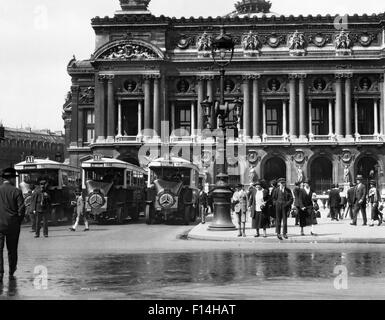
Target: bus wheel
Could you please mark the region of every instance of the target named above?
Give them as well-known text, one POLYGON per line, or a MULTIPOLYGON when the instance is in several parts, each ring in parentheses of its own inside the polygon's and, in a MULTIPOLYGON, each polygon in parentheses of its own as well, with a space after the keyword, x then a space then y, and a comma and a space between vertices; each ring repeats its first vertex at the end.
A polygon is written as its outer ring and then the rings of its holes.
POLYGON ((150 205, 146 205, 145 212, 145 216, 146 224, 149 225, 153 224, 154 219, 154 215, 150 205))
POLYGON ((185 225, 189 225, 191 220, 191 208, 190 206, 186 206, 184 210, 185 210, 184 213, 184 223, 185 225))
POLYGON ((199 214, 199 207, 198 207, 194 209, 192 209, 192 211, 193 213, 190 218, 190 220, 193 224, 195 222, 199 214))
POLYGON ((125 220, 123 207, 121 207, 117 209, 117 223, 121 225, 125 223, 124 222, 125 220))
POLYGON ((137 207, 132 208, 133 210, 133 214, 131 214, 131 217, 132 221, 136 222, 137 221, 139 220, 139 205, 135 206, 137 207))

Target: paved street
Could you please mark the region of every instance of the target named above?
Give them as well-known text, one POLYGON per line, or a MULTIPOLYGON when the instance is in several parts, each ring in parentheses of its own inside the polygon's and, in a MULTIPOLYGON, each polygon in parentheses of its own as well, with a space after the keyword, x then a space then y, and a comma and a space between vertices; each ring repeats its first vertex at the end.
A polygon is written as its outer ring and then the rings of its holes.
POLYGON ((162 225, 148 226, 141 222, 137 224, 98 226, 92 226, 91 232, 86 233, 81 230, 73 234, 65 227, 50 228, 50 238, 34 239, 27 226, 23 228, 20 243, 18 279, 16 285, 8 282, 7 275, 0 291, 0 299, 182 299, 262 299, 277 298, 282 299, 303 298, 316 299, 385 298, 383 290, 385 283, 385 245, 346 244, 284 243, 206 241, 184 240, 184 236, 195 226, 180 226, 162 225), (335 274, 335 267, 340 265, 345 266, 349 276, 349 290, 336 290, 334 286, 335 274), (42 275, 41 267, 47 268, 48 276, 47 289, 38 286, 43 283, 36 280, 37 275, 42 275))

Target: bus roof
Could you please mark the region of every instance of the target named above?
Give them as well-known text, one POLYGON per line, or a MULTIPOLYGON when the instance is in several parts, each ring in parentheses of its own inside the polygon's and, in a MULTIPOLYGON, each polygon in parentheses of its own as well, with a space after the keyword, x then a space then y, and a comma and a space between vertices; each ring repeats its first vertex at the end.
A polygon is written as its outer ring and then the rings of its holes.
POLYGON ((174 157, 166 158, 162 157, 154 160, 150 163, 148 167, 151 169, 151 168, 162 167, 170 167, 187 168, 192 169, 199 172, 199 167, 187 160, 182 158, 174 157))
POLYGON ((47 159, 36 159, 32 158, 32 160, 19 163, 15 165, 15 170, 18 171, 28 171, 39 170, 50 169, 57 170, 61 169, 73 171, 80 172, 80 169, 69 165, 67 164, 57 162, 47 159))
POLYGON ((95 160, 96 159, 91 159, 83 162, 82 164, 82 168, 84 169, 89 168, 114 168, 129 169, 134 170, 140 172, 144 174, 148 173, 143 169, 142 168, 124 161, 112 158, 102 158, 95 160))

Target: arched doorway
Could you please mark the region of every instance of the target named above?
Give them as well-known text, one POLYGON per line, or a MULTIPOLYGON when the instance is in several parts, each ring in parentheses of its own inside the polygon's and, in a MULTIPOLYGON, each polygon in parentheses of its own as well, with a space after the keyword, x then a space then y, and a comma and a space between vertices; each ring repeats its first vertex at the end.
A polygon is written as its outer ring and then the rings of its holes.
POLYGON ((330 190, 333 182, 333 167, 332 163, 329 158, 323 157, 319 157, 311 163, 310 174, 311 186, 314 192, 318 194, 322 194, 328 190, 330 190))
POLYGON ((286 166, 285 161, 278 157, 274 157, 267 160, 264 166, 264 170, 263 177, 267 182, 281 178, 286 178, 286 166))
POLYGON ((371 157, 366 156, 360 159, 357 164, 356 171, 356 176, 358 175, 362 175, 364 180, 364 182, 367 186, 369 183, 369 181, 373 179, 377 181, 378 179, 379 166, 377 160, 371 157))

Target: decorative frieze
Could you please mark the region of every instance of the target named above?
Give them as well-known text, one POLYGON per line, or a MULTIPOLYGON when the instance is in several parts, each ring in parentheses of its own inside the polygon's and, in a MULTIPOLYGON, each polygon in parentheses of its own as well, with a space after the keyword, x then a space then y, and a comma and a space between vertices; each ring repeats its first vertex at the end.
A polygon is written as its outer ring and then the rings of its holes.
POLYGON ((302 56, 306 55, 306 50, 307 42, 306 42, 304 34, 297 31, 296 30, 293 34, 289 35, 288 40, 288 42, 289 52, 291 56, 302 56))
POLYGON ((79 104, 86 104, 86 105, 95 103, 94 102, 95 96, 95 88, 93 87, 89 87, 85 88, 81 88, 80 90, 80 93, 79 104))
POLYGON ((244 51, 244 55, 247 57, 254 56, 258 55, 260 53, 259 50, 261 46, 261 43, 257 35, 250 31, 248 34, 243 36, 242 39, 242 46, 244 51))

